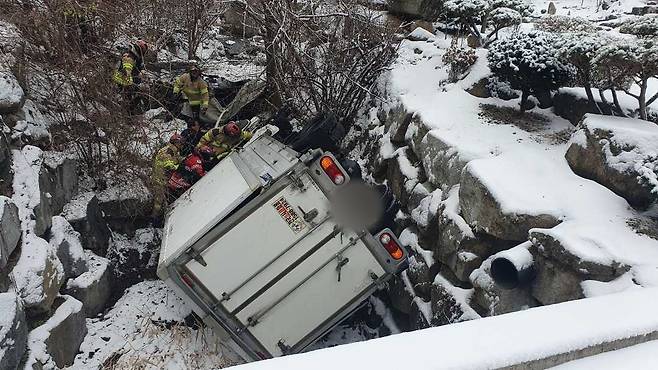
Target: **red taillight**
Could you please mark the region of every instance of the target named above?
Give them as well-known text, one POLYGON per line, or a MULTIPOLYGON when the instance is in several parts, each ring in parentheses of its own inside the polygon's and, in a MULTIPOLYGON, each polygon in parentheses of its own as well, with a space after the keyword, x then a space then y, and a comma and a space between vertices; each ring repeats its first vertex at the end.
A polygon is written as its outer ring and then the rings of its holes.
POLYGON ((400 260, 404 255, 402 248, 396 242, 394 237, 388 233, 384 233, 379 236, 379 240, 390 255, 390 256, 396 260, 400 260))
POLYGON ((345 176, 337 165, 332 157, 328 156, 323 156, 320 160, 320 165, 326 174, 327 174, 334 184, 338 185, 342 185, 345 181, 345 176))
POLYGON ((181 277, 181 278, 185 284, 189 286, 191 288, 193 288, 194 284, 194 283, 191 277, 186 274, 182 274, 181 277))

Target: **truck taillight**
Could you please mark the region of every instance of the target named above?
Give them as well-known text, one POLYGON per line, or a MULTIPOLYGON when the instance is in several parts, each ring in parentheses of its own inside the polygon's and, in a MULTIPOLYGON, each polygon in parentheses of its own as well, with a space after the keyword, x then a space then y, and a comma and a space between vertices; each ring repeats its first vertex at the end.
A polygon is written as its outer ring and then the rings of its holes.
POLYGON ((403 249, 399 246, 394 237, 393 237, 388 233, 383 233, 378 237, 381 243, 387 251, 391 257, 396 260, 400 260, 404 255, 403 249))
POLYGON ((194 283, 192 279, 189 275, 185 274, 183 274, 182 273, 181 278, 186 285, 188 285, 188 287, 192 288, 194 287, 194 283))
POLYGON ((320 160, 320 165, 324 171, 329 177, 335 185, 342 185, 345 181, 345 176, 340 169, 332 157, 328 156, 323 156, 320 160))

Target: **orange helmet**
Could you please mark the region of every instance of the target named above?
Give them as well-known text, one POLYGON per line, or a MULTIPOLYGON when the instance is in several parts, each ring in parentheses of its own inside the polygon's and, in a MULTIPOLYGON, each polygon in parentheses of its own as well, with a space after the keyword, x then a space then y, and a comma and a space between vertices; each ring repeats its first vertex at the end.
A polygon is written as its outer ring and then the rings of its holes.
POLYGON ((241 129, 240 128, 234 121, 230 121, 224 126, 223 130, 226 135, 233 137, 237 136, 241 133, 241 129))

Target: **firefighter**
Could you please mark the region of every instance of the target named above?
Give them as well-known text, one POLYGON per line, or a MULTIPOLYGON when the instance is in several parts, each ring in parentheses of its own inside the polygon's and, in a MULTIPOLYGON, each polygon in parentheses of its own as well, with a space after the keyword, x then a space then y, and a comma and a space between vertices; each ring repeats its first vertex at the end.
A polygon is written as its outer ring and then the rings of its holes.
POLYGON ((129 113, 133 114, 137 107, 140 98, 138 94, 139 86, 141 82, 141 73, 144 68, 144 56, 148 50, 148 45, 145 41, 140 39, 135 42, 131 47, 122 54, 121 59, 117 64, 114 72, 113 79, 121 91, 128 105, 129 113))
POLYGON ((183 160, 180 152, 184 144, 184 139, 180 134, 176 133, 170 138, 169 143, 158 151, 155 157, 154 162, 152 175, 153 191, 153 197, 154 201, 152 215, 154 225, 161 225, 162 212, 169 199, 166 185, 172 173, 178 169, 183 160))
POLYGON ((201 69, 194 63, 188 68, 188 72, 181 75, 176 79, 173 88, 173 93, 178 97, 186 100, 181 110, 181 114, 187 117, 187 121, 191 122, 195 120, 205 120, 205 116, 208 110, 209 104, 209 95, 208 84, 201 76, 201 69))
POLYGON ((197 145, 198 149, 204 146, 210 147, 213 151, 215 161, 219 161, 229 153, 232 148, 244 140, 249 140, 253 135, 251 132, 242 130, 235 122, 231 121, 222 127, 210 129, 206 134, 205 133, 197 145))

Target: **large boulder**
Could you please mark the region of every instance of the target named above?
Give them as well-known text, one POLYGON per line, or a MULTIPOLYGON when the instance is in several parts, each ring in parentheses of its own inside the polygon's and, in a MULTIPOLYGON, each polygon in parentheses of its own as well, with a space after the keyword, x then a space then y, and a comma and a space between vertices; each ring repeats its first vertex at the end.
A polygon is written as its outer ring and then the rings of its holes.
POLYGON ((20 220, 18 213, 18 209, 11 199, 0 195, 0 272, 4 269, 8 261, 9 257, 14 251, 17 246, 21 236, 20 220))
POLYGON ((53 316, 40 326, 30 332, 28 339, 30 349, 25 368, 39 369, 56 367, 63 368, 72 364, 83 340, 87 333, 87 328, 82 303, 70 296, 59 296, 56 302, 57 306, 53 316))
POLYGON ((628 201, 633 206, 641 209, 645 209, 658 200, 658 126, 651 122, 635 119, 593 115, 587 115, 579 125, 579 130, 573 134, 566 156, 567 161, 574 172, 581 176, 595 181, 605 186, 628 201))
POLYGON ((409 130, 413 132, 407 134, 408 138, 412 141, 412 147, 419 156, 426 171, 429 181, 439 188, 449 188, 459 183, 462 171, 467 162, 454 147, 440 138, 432 131, 428 131, 424 124, 414 118, 409 130))
POLYGON ((155 273, 157 266, 161 240, 161 230, 152 228, 137 229, 132 240, 121 234, 113 233, 112 242, 108 250, 107 258, 109 259, 111 264, 113 294, 120 294, 127 288, 137 283, 146 279, 151 279, 156 277, 155 273))
POLYGON ((0 195, 11 196, 11 186, 13 179, 13 175, 11 170, 12 162, 11 151, 6 133, 10 131, 4 124, 0 116, 0 195))
POLYGON ((12 150, 12 169, 15 175, 13 179, 13 194, 12 198, 18 207, 23 229, 32 231, 38 236, 43 236, 50 227, 52 219, 51 198, 51 194, 42 189, 39 184, 47 180, 41 179, 42 175, 45 171, 41 170, 43 159, 43 154, 42 150, 34 146, 27 145, 20 150, 12 150))
POLYGON ((392 158, 388 159, 387 172, 387 176, 388 184, 393 193, 398 201, 402 206, 406 206, 410 195, 415 187, 427 179, 421 165, 413 152, 406 146, 395 151, 392 158))
POLYGON ((134 182, 110 187, 97 195, 100 207, 104 215, 106 221, 112 229, 131 234, 138 228, 145 225, 151 213, 152 203, 152 198, 150 192, 140 180, 134 182))
POLYGON ((12 113, 18 110, 22 105, 25 99, 25 95, 15 76, 8 72, 0 72, 0 114, 12 113))
POLYGON ((86 192, 77 195, 68 203, 64 207, 62 215, 80 235, 83 248, 91 250, 100 255, 105 255, 109 244, 109 240, 111 236, 111 232, 103 216, 98 199, 93 192, 86 192))
POLYGON ((533 230, 530 234, 530 239, 533 245, 532 251, 535 258, 535 267, 536 276, 531 285, 531 293, 542 304, 551 304, 583 298, 584 294, 581 282, 589 280, 608 282, 614 280, 630 270, 630 266, 617 262, 604 263, 585 259, 576 253, 558 237, 559 233, 554 233, 550 230, 533 230))
POLYGON ((85 251, 88 268, 88 271, 74 279, 69 280, 66 287, 66 294, 70 295, 82 302, 86 317, 93 317, 104 311, 106 307, 111 294, 111 271, 109 267, 109 260, 105 258, 97 256, 92 251, 85 251))
POLYGON ((77 162, 69 156, 59 152, 47 151, 43 153, 43 161, 39 178, 39 185, 41 190, 50 194, 50 203, 53 214, 58 214, 62 211, 65 204, 72 199, 77 192, 78 188, 77 162))
POLYGON ((404 15, 408 17, 425 19, 433 22, 440 14, 443 6, 443 1, 437 0, 387 0, 388 9, 391 13, 404 15))
POLYGON ((20 145, 24 145, 28 144, 37 146, 43 149, 47 149, 51 144, 52 138, 48 130, 49 123, 33 101, 28 99, 22 107, 16 112, 10 115, 5 116, 5 121, 12 129, 11 137, 14 142, 20 145))
POLYGON ((49 242, 55 251, 59 259, 63 266, 65 274, 65 279, 76 278, 88 270, 86 257, 79 239, 79 233, 76 232, 64 217, 60 216, 54 216, 52 220, 52 226, 50 232, 49 242))
POLYGON ((22 305, 18 296, 12 292, 0 293, 0 369, 12 370, 17 369, 26 350, 28 333, 26 320, 22 305))
MULTIPOLYGON (((511 241, 525 241, 528 237, 528 231, 533 228, 550 228, 560 223, 552 214, 544 214, 535 210, 518 210, 505 208, 505 202, 497 198, 489 187, 492 182, 488 182, 490 173, 483 174, 478 171, 489 163, 479 163, 475 165, 471 162, 463 172, 459 192, 459 199, 462 216, 476 231, 486 233, 499 239, 511 241)), ((506 189, 505 196, 512 196, 510 189, 506 189)))
POLYGON ((434 326, 439 326, 476 319, 481 317, 474 309, 469 306, 469 301, 472 294, 472 289, 465 289, 453 286, 446 278, 441 275, 437 275, 431 289, 431 307, 432 315, 431 324, 434 326))
POLYGON ((23 237, 21 249, 21 254, 12 272, 15 280, 17 290, 24 302, 28 315, 32 316, 42 314, 48 312, 58 294, 60 288, 64 281, 64 269, 57 256, 56 253, 47 241, 30 233, 26 233, 23 237))

